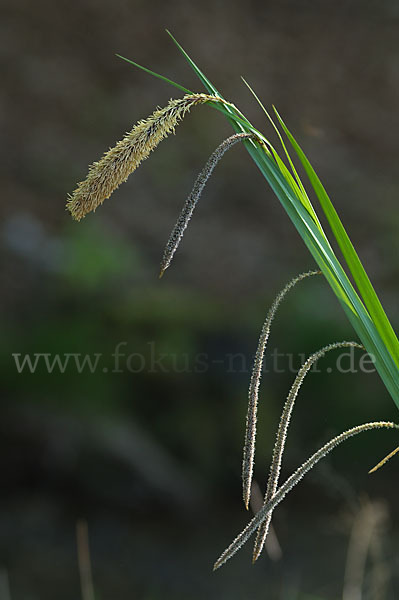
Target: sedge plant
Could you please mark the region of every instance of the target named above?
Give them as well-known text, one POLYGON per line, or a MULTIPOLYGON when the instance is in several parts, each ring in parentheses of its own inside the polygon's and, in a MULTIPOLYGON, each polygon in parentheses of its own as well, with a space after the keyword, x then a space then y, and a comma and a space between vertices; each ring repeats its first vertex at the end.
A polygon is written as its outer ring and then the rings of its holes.
POLYGON ((319 208, 326 218, 331 230, 329 234, 324 230, 288 152, 287 145, 280 134, 282 157, 263 134, 256 129, 237 107, 225 100, 219 91, 204 74, 175 39, 168 33, 206 90, 206 94, 195 92, 124 57, 119 57, 170 84, 185 94, 183 98, 172 101, 163 109, 158 109, 146 121, 142 121, 99 161, 91 166, 88 176, 78 187, 69 199, 68 207, 73 217, 79 220, 89 211, 98 207, 128 176, 175 127, 181 119, 194 105, 206 103, 223 114, 231 124, 236 133, 253 134, 242 142, 255 163, 282 205, 338 299, 359 338, 373 359, 377 370, 387 390, 399 409, 399 341, 352 243, 326 191, 302 149, 275 108, 274 112, 276 120, 275 127, 280 126, 294 152, 300 160, 319 203, 319 208), (339 247, 344 260, 341 264, 333 245, 339 247), (287 156, 289 166, 284 162, 282 156, 287 156))
MULTIPOLYGON (((304 378, 314 363, 332 349, 351 346, 364 349, 372 356, 376 368, 386 389, 399 409, 399 342, 357 253, 326 191, 305 154, 275 108, 273 119, 250 86, 244 81, 263 110, 277 133, 282 149, 280 154, 266 136, 255 128, 240 110, 223 96, 193 61, 168 31, 171 38, 205 88, 205 92, 195 92, 124 57, 119 57, 166 82, 185 93, 183 97, 170 100, 166 107, 156 109, 147 119, 140 121, 112 148, 98 161, 91 165, 87 176, 69 197, 67 207, 73 218, 79 221, 102 204, 176 127, 186 114, 195 106, 207 104, 221 113, 231 123, 234 133, 217 147, 201 171, 172 231, 162 257, 160 277, 170 265, 207 181, 225 152, 239 142, 243 144, 288 215, 318 266, 318 270, 304 273, 293 279, 276 298, 268 314, 260 335, 250 386, 242 471, 244 504, 248 509, 254 461, 258 394, 264 355, 272 321, 278 307, 288 291, 297 283, 312 275, 323 275, 332 289, 361 342, 335 342, 312 354, 301 367, 287 397, 278 429, 263 507, 215 563, 217 569, 235 553, 254 531, 258 530, 253 557, 257 559, 263 547, 270 523, 272 511, 284 497, 320 459, 342 442, 363 431, 382 428, 399 429, 398 425, 390 422, 380 421, 353 427, 332 439, 306 461, 278 488, 279 476, 287 432, 295 400, 304 378), (328 222, 329 233, 323 228, 290 155, 288 148, 297 155, 318 201, 318 209, 328 222), (336 251, 337 246, 341 252, 343 261, 338 258, 336 251)), ((371 472, 375 471, 398 452, 399 447, 378 464, 371 472)))

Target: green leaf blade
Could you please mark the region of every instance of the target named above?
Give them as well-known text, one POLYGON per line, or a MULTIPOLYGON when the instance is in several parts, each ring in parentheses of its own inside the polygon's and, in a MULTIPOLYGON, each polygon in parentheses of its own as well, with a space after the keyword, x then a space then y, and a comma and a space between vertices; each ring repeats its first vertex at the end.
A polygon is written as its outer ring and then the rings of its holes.
POLYGON ((170 79, 147 68, 127 58, 122 56, 123 55, 116 54, 117 57, 121 59, 151 75, 159 79, 168 83, 187 94, 192 94, 193 92, 184 87, 170 79))
POLYGON ((313 187, 339 246, 368 311, 388 348, 391 353, 398 368, 399 368, 399 342, 370 280, 351 241, 327 193, 324 187, 305 154, 277 112, 278 119, 300 160, 306 172, 313 187))

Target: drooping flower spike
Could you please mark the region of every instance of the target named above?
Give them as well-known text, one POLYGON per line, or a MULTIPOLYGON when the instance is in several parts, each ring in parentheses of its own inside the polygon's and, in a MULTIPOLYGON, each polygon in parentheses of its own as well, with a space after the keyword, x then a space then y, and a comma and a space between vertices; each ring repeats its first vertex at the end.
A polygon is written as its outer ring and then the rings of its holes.
MULTIPOLYGON (((277 433, 274 447, 273 454, 264 502, 264 505, 273 497, 277 490, 283 454, 289 425, 295 402, 302 384, 306 376, 314 364, 328 352, 336 349, 352 347, 365 350, 363 346, 355 342, 342 341, 342 342, 333 343, 326 346, 311 355, 300 368, 288 395, 283 408, 277 433)), ((272 516, 272 511, 270 511, 259 528, 254 547, 253 556, 253 563, 258 559, 263 548, 268 532, 272 516)))
POLYGON ((164 108, 158 108, 147 119, 139 121, 116 145, 105 153, 101 159, 90 166, 86 179, 79 183, 76 189, 68 198, 67 207, 74 219, 79 221, 88 213, 93 211, 107 199, 150 154, 157 147, 159 143, 169 135, 192 107, 198 105, 210 102, 222 103, 231 106, 228 102, 216 96, 199 93, 187 94, 182 98, 171 99, 164 108))
POLYGON ((253 367, 248 394, 248 405, 246 423, 245 439, 243 452, 242 473, 243 496, 244 504, 248 510, 251 491, 255 450, 257 419, 258 395, 262 374, 263 362, 273 320, 281 303, 289 291, 299 282, 311 276, 320 275, 322 271, 308 271, 295 277, 278 293, 271 306, 268 312, 260 334, 253 367))
POLYGON ((237 143, 247 139, 256 137, 252 134, 240 133, 231 136, 223 141, 212 154, 198 176, 191 192, 184 204, 182 210, 167 242, 163 255, 161 263, 160 277, 162 277, 165 271, 170 265, 174 255, 183 237, 185 231, 204 188, 208 180, 212 174, 216 166, 226 152, 237 143))
POLYGON ((223 552, 214 565, 214 570, 218 569, 236 553, 263 522, 268 514, 277 506, 292 489, 318 462, 338 445, 353 436, 369 430, 382 428, 399 429, 399 425, 392 422, 379 421, 368 423, 354 427, 346 431, 335 437, 326 444, 315 453, 293 473, 277 491, 273 498, 268 501, 252 519, 238 536, 233 541, 227 549, 223 552))

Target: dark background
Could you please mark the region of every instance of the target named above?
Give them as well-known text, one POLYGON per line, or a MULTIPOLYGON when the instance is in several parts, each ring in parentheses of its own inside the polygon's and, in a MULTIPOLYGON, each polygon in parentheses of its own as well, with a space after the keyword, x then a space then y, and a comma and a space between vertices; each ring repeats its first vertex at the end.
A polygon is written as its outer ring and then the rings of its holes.
MULTIPOLYGON (((1 600, 81 598, 75 532, 77 519, 87 519, 96 598, 329 600, 341 598, 350 536, 359 542, 358 556, 368 547, 367 532, 374 531, 364 574, 364 598, 397 599, 399 586, 397 458, 370 478, 366 471, 398 443, 393 433, 373 432, 349 442, 318 466, 277 510, 274 523, 283 556, 274 561, 265 554, 252 568, 250 543, 224 568, 212 575, 212 563, 248 519, 241 501, 240 473, 249 371, 260 328, 273 296, 292 276, 315 265, 285 213, 242 147, 235 147, 217 168, 170 270, 158 281, 158 266, 165 243, 182 204, 207 156, 232 131, 220 114, 206 106, 194 109, 177 130, 101 208, 78 224, 65 212, 66 196, 87 173, 87 167, 139 120, 181 93, 116 58, 120 53, 193 89, 204 91, 164 30, 168 27, 221 91, 274 141, 273 132, 239 76, 244 75, 268 107, 274 103, 296 134, 329 191, 393 323, 397 326, 399 151, 399 8, 395 1, 207 1, 20 1, 2 0, 0 21, 1 243, 0 586, 1 600), (16 370, 13 353, 103 354, 96 373, 69 367, 48 373, 43 364, 32 374, 16 370), (134 354, 130 373, 122 357, 120 373, 112 373, 116 345, 127 355, 134 354), (167 354, 166 368, 150 369, 151 352, 167 354), (207 369, 195 369, 199 354, 207 355, 207 369), (229 357, 240 352, 245 360, 229 368, 229 357)), ((334 355, 324 359, 321 373, 310 374, 301 391, 288 440, 283 479, 328 438, 355 424, 377 419, 397 419, 397 410, 377 375, 337 373, 334 355)), ((321 278, 302 282, 284 303, 272 332, 269 349, 292 354, 295 368, 300 366, 299 356, 339 339, 352 339, 355 335, 327 284, 321 278)), ((256 477, 263 491, 280 409, 295 374, 268 372, 262 383, 256 477)))

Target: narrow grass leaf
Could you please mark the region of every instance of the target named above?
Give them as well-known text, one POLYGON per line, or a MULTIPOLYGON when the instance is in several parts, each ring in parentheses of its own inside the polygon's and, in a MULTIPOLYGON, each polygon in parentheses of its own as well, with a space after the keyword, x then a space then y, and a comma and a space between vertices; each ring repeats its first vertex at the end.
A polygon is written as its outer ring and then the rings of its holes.
MULTIPOLYGON (((256 100, 272 125, 278 137, 288 161, 297 185, 295 190, 298 197, 318 225, 320 230, 322 231, 321 225, 300 178, 297 172, 281 135, 274 121, 269 113, 253 89, 245 79, 241 77, 242 80, 256 100)), ((287 178, 292 179, 291 175, 286 168, 283 161, 279 160, 279 169, 283 171, 287 178)), ((278 155, 276 154, 276 161, 278 155)))
POLYGON ((149 74, 157 78, 166 82, 171 85, 187 94, 192 94, 193 92, 184 87, 170 79, 147 68, 127 58, 122 56, 123 55, 116 54, 116 56, 149 74))
POLYGON ((328 195, 325 189, 310 163, 305 154, 285 124, 275 108, 276 115, 297 154, 306 172, 318 198, 321 206, 327 218, 331 228, 365 304, 384 342, 391 353, 398 368, 399 368, 399 342, 374 289, 368 276, 352 243, 328 195))

